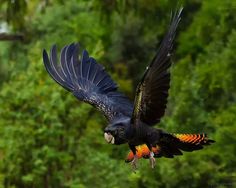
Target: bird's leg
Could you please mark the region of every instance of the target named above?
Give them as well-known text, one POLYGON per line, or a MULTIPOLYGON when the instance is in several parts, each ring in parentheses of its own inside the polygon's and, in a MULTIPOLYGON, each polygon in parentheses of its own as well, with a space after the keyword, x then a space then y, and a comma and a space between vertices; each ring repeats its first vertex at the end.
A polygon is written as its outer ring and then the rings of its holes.
POLYGON ((149 158, 150 164, 152 169, 153 167, 154 169, 156 162, 156 161, 154 157, 154 152, 152 150, 152 145, 147 144, 148 147, 150 151, 149 158))
POLYGON ((136 171, 134 170, 138 170, 137 169, 138 156, 136 154, 136 147, 133 145, 129 145, 130 148, 134 155, 134 158, 131 162, 131 166, 134 172, 136 171))
POLYGON ((137 169, 137 165, 138 159, 137 155, 134 155, 134 158, 131 162, 131 166, 133 171, 135 172, 137 169))
POLYGON ((151 168, 154 168, 156 163, 154 156, 154 154, 151 150, 149 158, 150 162, 151 168))

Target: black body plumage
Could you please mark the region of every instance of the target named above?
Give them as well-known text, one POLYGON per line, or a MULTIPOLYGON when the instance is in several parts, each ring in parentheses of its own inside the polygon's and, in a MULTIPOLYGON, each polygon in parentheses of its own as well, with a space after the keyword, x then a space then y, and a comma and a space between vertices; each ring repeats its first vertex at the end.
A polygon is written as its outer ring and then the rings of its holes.
POLYGON ((123 94, 117 91, 117 84, 111 78, 104 69, 104 67, 99 64, 90 56, 86 50, 83 50, 81 57, 79 57, 79 45, 73 43, 64 47, 61 51, 59 64, 58 61, 56 48, 55 44, 51 49, 50 58, 45 50, 43 52, 43 59, 46 69, 50 75, 56 82, 69 91, 80 100, 91 104, 103 113, 109 122, 108 126, 104 130, 105 134, 105 138, 109 143, 118 144, 128 143, 134 154, 136 153, 136 146, 142 144, 146 144, 151 151, 153 147, 157 146, 161 148, 160 152, 154 156, 161 157, 159 156, 172 157, 183 153, 179 150, 190 151, 201 149, 202 145, 206 145, 214 141, 208 140, 206 136, 202 137, 196 137, 195 142, 185 142, 186 138, 184 135, 177 136, 152 127, 159 122, 165 112, 170 84, 170 74, 169 69, 171 65, 171 55, 173 47, 173 43, 182 10, 182 8, 178 11, 176 11, 172 18, 168 31, 160 45, 159 50, 146 70, 136 90, 136 95, 134 104, 123 94))

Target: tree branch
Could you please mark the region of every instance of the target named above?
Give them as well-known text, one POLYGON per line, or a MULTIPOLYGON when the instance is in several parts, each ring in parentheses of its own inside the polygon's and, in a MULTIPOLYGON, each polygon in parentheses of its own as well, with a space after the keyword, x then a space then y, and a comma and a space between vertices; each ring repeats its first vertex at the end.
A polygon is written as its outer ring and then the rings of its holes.
POLYGON ((21 40, 22 41, 24 37, 23 36, 22 34, 14 34, 4 33, 0 33, 0 41, 12 41, 21 40))

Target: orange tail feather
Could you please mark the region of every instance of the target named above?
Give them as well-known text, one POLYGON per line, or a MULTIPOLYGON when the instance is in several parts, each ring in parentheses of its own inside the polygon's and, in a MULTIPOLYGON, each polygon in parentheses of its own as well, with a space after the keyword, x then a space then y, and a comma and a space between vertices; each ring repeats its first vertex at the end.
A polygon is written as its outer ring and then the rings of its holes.
POLYGON ((177 138, 181 141, 181 142, 193 144, 197 145, 199 144, 203 145, 207 145, 214 142, 214 141, 209 139, 206 134, 202 133, 204 134, 172 134, 177 138))

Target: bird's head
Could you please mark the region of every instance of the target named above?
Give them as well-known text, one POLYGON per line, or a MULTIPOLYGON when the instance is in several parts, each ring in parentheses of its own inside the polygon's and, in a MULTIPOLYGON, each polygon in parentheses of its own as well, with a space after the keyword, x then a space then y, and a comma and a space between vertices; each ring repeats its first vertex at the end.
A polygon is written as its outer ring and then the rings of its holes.
POLYGON ((122 119, 113 122, 107 126, 104 130, 104 136, 105 140, 109 143, 118 145, 123 144, 129 141, 127 136, 130 126, 130 120, 128 119, 122 119))

